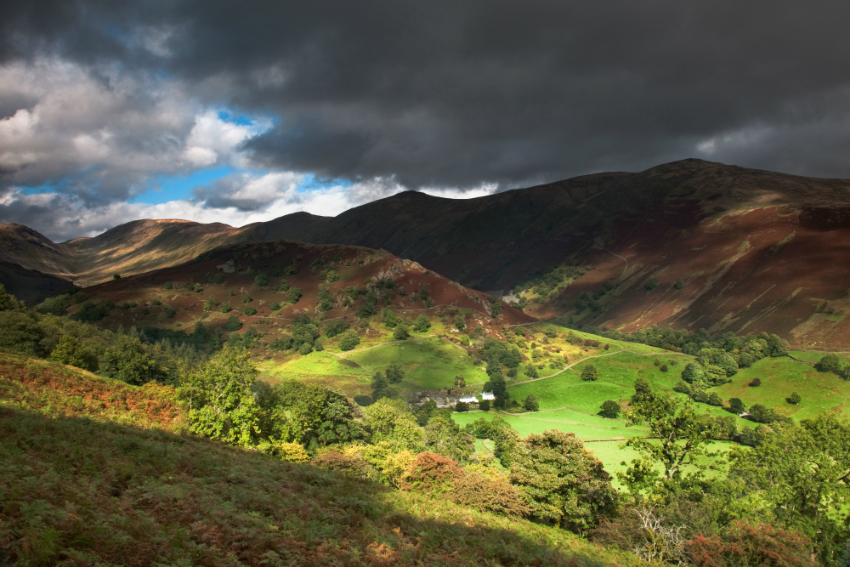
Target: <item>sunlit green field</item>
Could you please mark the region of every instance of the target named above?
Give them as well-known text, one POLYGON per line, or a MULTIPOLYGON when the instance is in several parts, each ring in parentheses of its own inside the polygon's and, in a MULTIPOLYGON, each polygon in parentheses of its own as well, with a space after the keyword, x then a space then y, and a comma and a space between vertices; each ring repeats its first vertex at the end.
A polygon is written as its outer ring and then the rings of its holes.
POLYGON ((341 353, 345 357, 371 372, 382 371, 395 361, 400 364, 405 374, 405 384, 411 388, 438 389, 453 386, 457 375, 462 375, 468 384, 483 384, 488 378, 482 366, 475 366, 469 356, 463 349, 437 337, 413 337, 405 341, 394 344, 387 344, 365 349, 355 350, 349 353, 341 353))
MULTIPOLYGON (((759 361, 750 368, 741 370, 732 377, 732 382, 713 389, 725 400, 732 397, 740 397, 746 405, 761 404, 774 408, 779 412, 797 419, 811 418, 825 411, 837 411, 845 415, 850 415, 850 383, 834 374, 819 372, 811 366, 786 358, 767 358, 759 361), (799 405, 789 404, 786 400, 793 392, 797 392, 803 398, 799 405), (754 388, 747 385, 755 378, 760 378, 762 385, 754 388)), ((815 353, 813 360, 819 360, 822 354, 815 353)))

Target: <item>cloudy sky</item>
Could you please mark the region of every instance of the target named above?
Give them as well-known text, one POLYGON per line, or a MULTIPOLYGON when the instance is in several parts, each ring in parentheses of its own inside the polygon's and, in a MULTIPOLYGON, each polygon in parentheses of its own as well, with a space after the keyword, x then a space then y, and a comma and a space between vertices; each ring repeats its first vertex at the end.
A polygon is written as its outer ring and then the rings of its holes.
POLYGON ((303 210, 326 216, 406 189, 467 198, 598 171, 637 171, 665 162, 690 157, 813 176, 850 178, 850 4, 845 2, 600 0, 596 2, 465 0, 415 2, 378 0, 227 2, 215 0, 39 0, 1 3, 0 10, 0 221, 25 223, 57 241, 95 233, 136 218, 178 218, 240 225, 303 210))

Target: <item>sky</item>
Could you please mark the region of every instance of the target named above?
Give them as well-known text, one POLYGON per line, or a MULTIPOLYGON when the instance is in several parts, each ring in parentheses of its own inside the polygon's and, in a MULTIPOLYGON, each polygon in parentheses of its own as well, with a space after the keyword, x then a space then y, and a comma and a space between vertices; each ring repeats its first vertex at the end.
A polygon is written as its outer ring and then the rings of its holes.
POLYGON ((314 0, 310 2, 190 0, 41 0, 0 4, 0 222, 24 223, 56 241, 95 234, 137 218, 178 218, 238 226, 301 211, 327 216, 409 189, 452 198, 475 197, 601 171, 638 171, 688 157, 816 177, 850 177, 850 38, 850 6, 847 2, 607 0, 588 2, 473 0, 461 1, 314 0))

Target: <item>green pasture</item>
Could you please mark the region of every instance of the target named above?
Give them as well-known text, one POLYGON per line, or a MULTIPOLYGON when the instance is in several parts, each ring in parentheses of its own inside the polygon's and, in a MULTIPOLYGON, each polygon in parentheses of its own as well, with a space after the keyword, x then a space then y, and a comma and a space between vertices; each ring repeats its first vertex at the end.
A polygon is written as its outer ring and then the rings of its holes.
MULTIPOLYGON (((743 369, 733 376, 730 383, 713 388, 724 400, 734 397, 740 398, 748 405, 761 404, 773 408, 782 414, 797 419, 812 418, 826 411, 837 411, 846 416, 850 416, 850 383, 834 374, 818 372, 813 367, 786 357, 762 359, 749 368, 743 369), (797 392, 803 398, 799 405, 788 404, 786 400, 793 392, 797 392), (761 386, 752 387, 748 384, 755 378, 761 379, 761 386)), ((818 361, 821 353, 816 353, 818 361)))
POLYGON ((405 374, 404 382, 412 388, 441 389, 453 387, 456 375, 462 375, 468 384, 484 384, 488 379, 483 367, 475 366, 466 351, 455 345, 439 338, 430 337, 412 337, 408 340, 361 349, 357 349, 348 353, 342 353, 347 359, 370 371, 370 375, 377 371, 382 371, 392 363, 397 361, 402 367, 405 374))
POLYGON ((354 363, 327 351, 312 353, 283 363, 268 361, 259 364, 260 378, 273 382, 290 379, 314 383, 318 383, 350 395, 365 394, 371 391, 370 384, 373 372, 354 363))

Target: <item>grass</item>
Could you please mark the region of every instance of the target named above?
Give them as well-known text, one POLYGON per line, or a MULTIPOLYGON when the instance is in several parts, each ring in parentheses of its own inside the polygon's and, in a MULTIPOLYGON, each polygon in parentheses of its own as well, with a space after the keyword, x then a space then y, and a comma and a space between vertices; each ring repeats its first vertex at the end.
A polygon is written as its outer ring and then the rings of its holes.
POLYGON ((785 357, 762 359, 749 368, 743 369, 733 376, 731 382, 713 389, 725 399, 738 396, 748 405, 761 404, 775 409, 782 414, 798 419, 812 418, 825 411, 834 411, 846 416, 850 416, 850 383, 831 373, 821 373, 810 366, 785 357), (800 405, 790 405, 785 399, 793 392, 798 392, 802 398, 800 405), (762 385, 757 387, 747 386, 755 378, 760 378, 762 385))
POLYGON ((371 391, 370 383, 373 372, 355 363, 328 351, 320 351, 282 363, 274 361, 265 361, 258 365, 261 378, 272 383, 282 380, 291 379, 312 383, 322 384, 332 389, 342 391, 350 395, 365 394, 371 391))
POLYGON ((412 337, 405 341, 352 351, 344 356, 372 373, 385 370, 392 362, 400 363, 405 374, 404 385, 412 389, 445 389, 453 386, 457 375, 462 375, 468 384, 483 384, 488 378, 482 367, 474 365, 465 350, 438 337, 412 337))
MULTIPOLYGON (((6 377, 1 397, 5 406, 0 411, 0 564, 45 565, 55 564, 228 566, 247 565, 538 565, 639 565, 632 554, 603 549, 560 529, 467 509, 431 493, 393 490, 365 480, 304 465, 282 462, 257 452, 233 448, 201 438, 110 422, 96 405, 84 406, 72 417, 49 417, 40 412, 11 409, 8 405, 23 405, 20 389, 9 388, 6 377)), ((31 365, 23 385, 36 391, 28 400, 50 399, 58 405, 75 406, 70 399, 90 381, 93 393, 114 385, 124 400, 143 401, 149 394, 145 389, 109 382, 41 363, 31 365), (43 384, 36 381, 41 374, 49 377, 43 384)))
POLYGON ((114 422, 145 428, 160 428, 172 431, 182 431, 185 427, 185 408, 177 399, 175 389, 150 382, 143 387, 131 386, 123 382, 98 376, 76 368, 8 353, 0 353, 0 407, 20 409, 40 413, 50 417, 73 417, 84 416, 89 419, 114 422))

